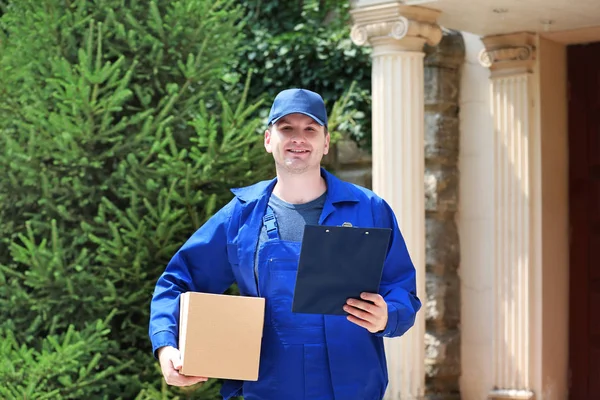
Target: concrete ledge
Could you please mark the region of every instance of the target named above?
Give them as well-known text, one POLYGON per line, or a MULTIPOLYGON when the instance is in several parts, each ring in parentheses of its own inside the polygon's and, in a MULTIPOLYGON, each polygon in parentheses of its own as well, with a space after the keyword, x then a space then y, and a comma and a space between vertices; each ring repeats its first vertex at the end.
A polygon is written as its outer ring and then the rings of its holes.
POLYGON ((501 390, 494 390, 490 392, 488 396, 488 400, 527 400, 534 399, 534 392, 527 390, 508 390, 505 389, 501 390))

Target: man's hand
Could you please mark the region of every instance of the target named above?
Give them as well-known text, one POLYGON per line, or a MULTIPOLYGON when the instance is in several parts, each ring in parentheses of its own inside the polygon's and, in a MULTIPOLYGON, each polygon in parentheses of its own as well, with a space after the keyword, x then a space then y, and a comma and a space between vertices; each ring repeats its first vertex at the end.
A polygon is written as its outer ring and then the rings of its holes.
POLYGON ((347 302, 343 309, 351 315, 346 316, 348 320, 368 330, 369 332, 374 333, 382 331, 386 328, 388 319, 388 311, 387 304, 381 295, 372 293, 362 293, 360 297, 364 300, 352 299, 348 299, 347 302))
POLYGON ((180 351, 172 346, 166 346, 158 349, 158 357, 163 375, 168 385, 177 386, 190 386, 200 382, 208 381, 208 379, 204 377, 198 377, 186 376, 179 373, 179 371, 182 367, 180 351))

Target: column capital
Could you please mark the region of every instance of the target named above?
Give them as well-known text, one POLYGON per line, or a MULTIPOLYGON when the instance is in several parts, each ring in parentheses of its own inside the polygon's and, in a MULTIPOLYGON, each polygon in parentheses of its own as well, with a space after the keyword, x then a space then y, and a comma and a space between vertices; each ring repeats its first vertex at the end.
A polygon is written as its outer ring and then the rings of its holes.
POLYGON ((407 51, 422 51, 425 43, 434 46, 438 44, 442 37, 442 31, 436 21, 441 12, 422 7, 404 5, 397 1, 376 5, 356 8, 351 11, 354 24, 351 33, 351 39, 357 46, 369 45, 374 48, 373 57, 390 52, 407 51))
POLYGON ((513 75, 533 72, 536 60, 535 34, 524 32, 514 34, 490 36, 485 37, 481 40, 486 48, 480 53, 480 64, 491 69, 493 78, 495 76, 513 75))

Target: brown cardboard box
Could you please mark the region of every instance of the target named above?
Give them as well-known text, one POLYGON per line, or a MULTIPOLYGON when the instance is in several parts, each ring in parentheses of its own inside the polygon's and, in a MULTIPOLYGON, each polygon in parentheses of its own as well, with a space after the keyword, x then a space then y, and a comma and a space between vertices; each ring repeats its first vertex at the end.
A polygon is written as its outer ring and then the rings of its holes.
POLYGON ((180 311, 179 344, 183 365, 180 373, 190 376, 254 381, 258 380, 258 374, 264 318, 265 302, 264 298, 212 294, 193 292, 185 292, 180 297, 180 311))

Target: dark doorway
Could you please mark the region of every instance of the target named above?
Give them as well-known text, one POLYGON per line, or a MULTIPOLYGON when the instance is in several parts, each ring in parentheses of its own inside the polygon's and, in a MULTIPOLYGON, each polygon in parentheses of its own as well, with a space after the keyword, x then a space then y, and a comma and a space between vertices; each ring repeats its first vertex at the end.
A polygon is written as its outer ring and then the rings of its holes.
POLYGON ((600 43, 570 46, 568 50, 569 110, 569 159, 570 243, 570 321, 569 334, 570 400, 581 400, 600 399, 600 43))

